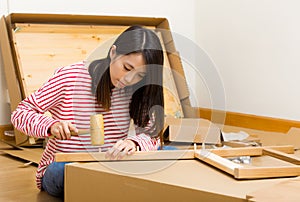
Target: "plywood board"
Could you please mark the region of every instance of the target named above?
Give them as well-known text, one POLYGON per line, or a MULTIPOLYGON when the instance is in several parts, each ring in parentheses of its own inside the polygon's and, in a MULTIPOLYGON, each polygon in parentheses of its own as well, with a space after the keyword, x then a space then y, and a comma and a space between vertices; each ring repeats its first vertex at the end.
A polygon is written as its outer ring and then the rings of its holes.
POLYGON ((111 26, 107 25, 103 26, 89 25, 63 25, 35 24, 17 23, 12 31, 14 34, 14 40, 15 50, 17 51, 20 64, 19 68, 21 73, 23 84, 25 88, 25 96, 27 96, 36 90, 53 75, 55 69, 59 67, 82 61, 88 56, 88 54, 105 41, 119 34, 127 28, 127 26, 111 26))

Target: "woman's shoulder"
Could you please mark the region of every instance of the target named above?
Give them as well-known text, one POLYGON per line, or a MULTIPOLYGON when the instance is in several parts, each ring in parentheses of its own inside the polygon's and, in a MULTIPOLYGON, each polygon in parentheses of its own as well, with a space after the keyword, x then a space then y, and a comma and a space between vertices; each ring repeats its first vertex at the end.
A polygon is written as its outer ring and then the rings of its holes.
POLYGON ((76 72, 80 72, 88 69, 86 68, 85 64, 85 63, 86 62, 82 61, 80 62, 75 63, 60 67, 55 70, 55 73, 61 73, 76 72))
POLYGON ((74 63, 69 65, 60 67, 56 69, 54 74, 56 75, 65 76, 72 76, 85 75, 89 75, 86 65, 84 61, 82 61, 80 62, 74 63))

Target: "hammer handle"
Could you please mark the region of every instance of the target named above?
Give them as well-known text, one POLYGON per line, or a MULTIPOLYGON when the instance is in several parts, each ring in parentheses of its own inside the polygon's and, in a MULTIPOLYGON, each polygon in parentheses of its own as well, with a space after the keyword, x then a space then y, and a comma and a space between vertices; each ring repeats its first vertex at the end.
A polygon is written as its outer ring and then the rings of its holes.
POLYGON ((77 134, 76 134, 72 131, 71 130, 71 135, 74 136, 86 134, 90 134, 90 129, 79 129, 77 134))
MULTIPOLYGON (((79 129, 77 135, 75 132, 71 131, 71 136, 76 136, 86 134, 90 134, 90 130, 88 129, 79 129)), ((51 139, 54 138, 54 135, 52 135, 48 137, 51 139)))

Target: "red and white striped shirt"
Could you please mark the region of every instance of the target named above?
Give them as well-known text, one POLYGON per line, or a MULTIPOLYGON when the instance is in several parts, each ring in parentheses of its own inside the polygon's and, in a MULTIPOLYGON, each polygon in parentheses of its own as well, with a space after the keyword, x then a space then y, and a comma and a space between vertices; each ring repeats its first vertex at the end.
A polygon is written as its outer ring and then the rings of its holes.
MULTIPOLYGON (((91 78, 84 62, 80 62, 69 66, 58 68, 53 77, 48 80, 42 87, 22 101, 17 108, 12 114, 11 120, 14 126, 19 130, 30 136, 41 138, 50 137, 48 130, 53 124, 60 121, 67 121, 72 123, 79 129, 89 129, 90 125, 90 115, 95 114, 103 114, 104 122, 104 126, 105 144, 99 147, 93 146, 92 147, 89 134, 77 136, 73 136, 68 140, 49 139, 38 167, 36 175, 37 187, 41 189, 41 180, 48 165, 54 161, 54 154, 58 152, 92 152, 102 151, 106 151, 115 144, 118 140, 127 138, 136 142, 142 151, 156 150, 160 143, 159 139, 148 137, 150 126, 141 131, 140 128, 135 136, 128 137, 129 126, 130 122, 129 110, 129 106, 131 99, 131 95, 123 89, 113 88, 111 98, 111 107, 109 111, 105 111, 102 107, 98 105, 96 99, 91 90, 91 78), (43 115, 47 111, 51 112, 52 117, 43 115)), ((149 125, 153 122, 150 120, 149 125)))

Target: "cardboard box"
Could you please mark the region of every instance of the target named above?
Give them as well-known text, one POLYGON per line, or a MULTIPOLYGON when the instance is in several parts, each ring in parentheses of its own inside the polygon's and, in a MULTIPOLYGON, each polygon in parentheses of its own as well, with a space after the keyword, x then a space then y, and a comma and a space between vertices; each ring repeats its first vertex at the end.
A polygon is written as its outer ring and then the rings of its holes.
POLYGON ((196 160, 179 160, 175 161, 136 161, 110 162, 102 163, 98 162, 90 163, 74 163, 66 165, 65 174, 65 202, 88 201, 173 201, 204 201, 208 202, 225 201, 246 201, 247 194, 268 187, 272 186, 289 178, 284 178, 256 180, 236 180, 222 172, 196 160))
POLYGON ((6 141, 12 141, 14 138, 14 134, 12 134, 13 126, 11 125, 0 125, 0 139, 6 141))
POLYGON ((167 117, 165 122, 168 126, 169 124, 169 141, 174 142, 187 142, 202 143, 202 142, 210 144, 217 144, 221 142, 221 131, 219 127, 208 120, 199 118, 184 118, 180 119, 169 117, 167 117))
MULTIPOLYGON (((113 16, 77 15, 49 14, 38 14, 14 13, 7 16, 2 16, 0 24, 1 29, 0 38, 1 50, 3 59, 5 74, 8 83, 8 87, 11 104, 11 108, 13 111, 24 98, 37 89, 51 76, 56 68, 76 62, 87 58, 91 52, 111 38, 115 37, 129 26, 135 24, 143 25, 160 32, 171 72, 174 84, 174 92, 168 93, 174 96, 175 102, 180 109, 183 116, 188 117, 195 116, 194 111, 190 104, 188 91, 186 81, 178 52, 176 50, 167 18, 131 17, 113 16)), ((15 130, 16 145, 23 145, 30 144, 30 139, 26 136, 15 130)))

